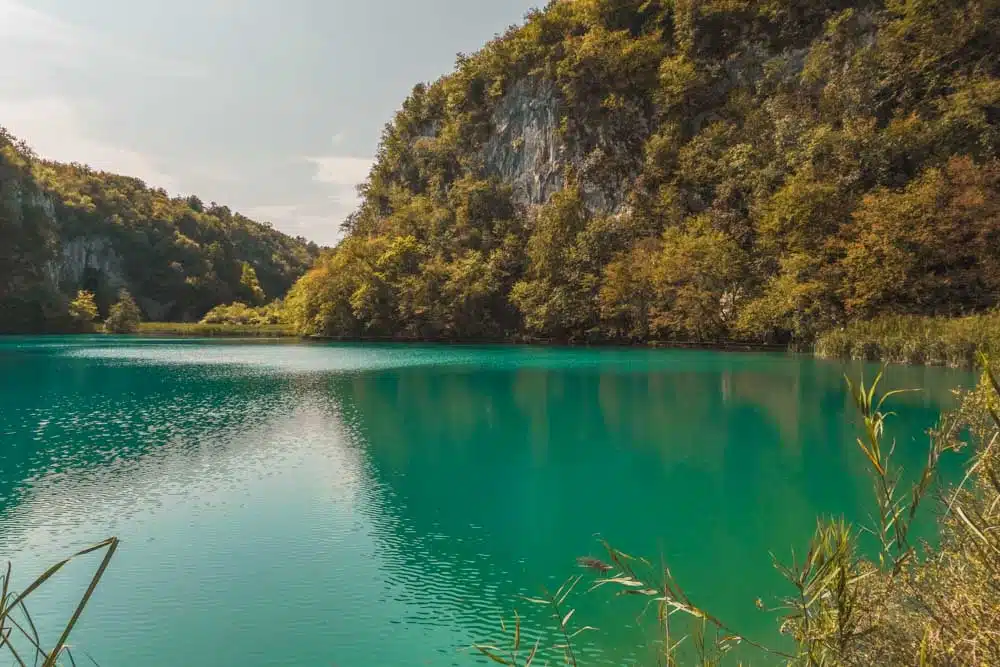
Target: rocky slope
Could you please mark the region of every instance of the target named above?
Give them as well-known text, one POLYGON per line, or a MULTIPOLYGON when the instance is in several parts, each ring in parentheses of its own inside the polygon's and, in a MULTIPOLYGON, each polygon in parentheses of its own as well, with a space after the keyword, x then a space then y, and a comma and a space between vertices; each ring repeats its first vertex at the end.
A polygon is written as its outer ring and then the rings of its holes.
POLYGON ((952 314, 993 307, 1000 293, 1000 272, 992 259, 1000 232, 997 152, 1000 145, 1000 7, 984 0, 762 0, 577 0, 553 2, 470 56, 460 55, 455 71, 432 84, 418 84, 386 130, 359 210, 347 223, 348 238, 292 290, 291 309, 302 331, 332 334, 431 338, 540 337, 576 340, 720 339, 807 340, 820 331, 881 312, 952 314))
POLYGON ((268 298, 280 298, 318 255, 318 248, 302 239, 294 239, 214 204, 208 208, 196 198, 173 198, 134 179, 37 159, 28 147, 5 132, 0 132, 0 331, 40 331, 66 328, 66 301, 80 289, 94 290, 103 313, 122 287, 132 292, 148 320, 195 320, 216 305, 255 298, 247 286, 241 283, 244 262, 252 266, 268 298))

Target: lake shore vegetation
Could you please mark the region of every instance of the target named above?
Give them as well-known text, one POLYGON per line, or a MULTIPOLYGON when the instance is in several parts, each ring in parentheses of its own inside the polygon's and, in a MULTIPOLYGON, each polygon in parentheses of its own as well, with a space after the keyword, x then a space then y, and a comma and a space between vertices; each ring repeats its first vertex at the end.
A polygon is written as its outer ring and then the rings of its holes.
POLYGON ((1000 8, 978 0, 720 1, 582 0, 550 3, 473 54, 460 56, 453 72, 432 83, 417 85, 385 131, 357 211, 345 224, 346 238, 297 282, 285 300, 291 322, 300 333, 338 337, 454 340, 538 338, 564 342, 768 342, 810 347, 819 335, 878 317, 911 315, 949 318, 989 311, 999 305, 1000 267, 995 251, 1000 235, 1000 41, 1000 8))
POLYGON ((81 291, 90 293, 104 319, 123 284, 133 293, 145 320, 194 322, 219 305, 239 302, 253 308, 280 297, 284 322, 299 335, 359 340, 480 341, 634 344, 785 344, 830 355, 959 365, 995 347, 958 330, 1000 306, 1000 113, 1000 8, 983 0, 786 0, 750 1, 581 0, 546 4, 472 54, 461 54, 452 73, 415 87, 385 129, 357 210, 345 221, 343 241, 326 251, 196 197, 175 197, 135 179, 44 160, 7 132, 0 130, 0 331, 88 330, 87 311, 69 305, 81 291), (76 266, 72 258, 85 251, 94 266, 76 266), (914 324, 913 337, 889 330, 914 324))
POLYGON ((986 313, 954 318, 915 316, 911 315, 887 316, 868 321, 853 322, 843 328, 821 334, 816 341, 815 350, 819 357, 913 364, 938 365, 969 368, 973 367, 979 354, 986 354, 992 358, 1000 358, 1000 310, 986 313))

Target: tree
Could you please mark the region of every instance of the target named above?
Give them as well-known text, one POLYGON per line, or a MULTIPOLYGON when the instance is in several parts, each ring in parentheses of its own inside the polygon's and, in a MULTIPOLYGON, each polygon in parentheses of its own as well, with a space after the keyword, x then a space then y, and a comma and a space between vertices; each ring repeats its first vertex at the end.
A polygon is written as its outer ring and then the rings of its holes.
POLYGON ((526 276, 513 287, 510 297, 512 303, 523 313, 526 326, 533 333, 563 339, 577 337, 585 333, 596 319, 595 295, 599 280, 577 246, 581 233, 586 229, 589 217, 578 187, 573 183, 556 194, 538 213, 532 234, 527 243, 526 254, 526 276))
POLYGON ((866 196, 847 231, 848 250, 844 259, 846 305, 851 316, 865 318, 888 312, 951 315, 990 308, 997 304, 1000 291, 1000 260, 996 257, 1000 240, 1000 163, 993 161, 980 165, 966 157, 952 159, 941 169, 929 169, 902 191, 881 189, 866 196))
POLYGON ((119 300, 110 309, 109 316, 105 322, 105 330, 109 333, 134 333, 138 330, 141 319, 141 311, 132 296, 126 289, 122 289, 119 294, 119 300))
POLYGON ((249 296, 254 305, 262 305, 266 300, 266 295, 261 286, 254 268, 249 262, 242 262, 242 271, 240 283, 249 296))
POLYGON ((412 337, 536 336, 561 340, 742 339, 807 343, 826 330, 885 311, 948 315, 995 307, 1000 301, 996 158, 1000 148, 1000 73, 996 66, 1000 16, 996 3, 979 0, 705 0, 581 0, 549 3, 474 54, 459 57, 456 70, 432 84, 417 86, 386 129, 343 242, 298 284, 289 303, 302 330, 412 337))
POLYGON ((663 234, 663 249, 659 257, 653 277, 656 303, 653 314, 652 327, 660 337, 706 341, 720 338, 729 334, 742 293, 746 272, 746 256, 736 243, 725 234, 711 228, 705 216, 699 216, 689 221, 686 229, 670 228, 663 234))
POLYGON ((83 331, 92 331, 94 322, 98 316, 98 310, 93 292, 85 290, 80 290, 77 294, 76 298, 69 303, 68 310, 70 316, 76 326, 83 331))

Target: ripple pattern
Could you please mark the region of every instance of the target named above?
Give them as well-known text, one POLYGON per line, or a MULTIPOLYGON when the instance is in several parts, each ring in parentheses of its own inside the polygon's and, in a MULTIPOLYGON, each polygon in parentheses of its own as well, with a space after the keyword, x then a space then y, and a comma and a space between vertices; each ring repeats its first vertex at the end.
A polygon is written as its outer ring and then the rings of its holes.
MULTIPOLYGON (((332 345, 233 341, 167 341, 98 337, 0 338, 0 559, 13 561, 16 584, 23 585, 54 561, 114 533, 122 546, 74 636, 74 643, 104 665, 351 666, 480 664, 470 644, 502 639, 501 616, 511 621, 515 606, 524 618, 524 643, 554 641, 549 611, 517 600, 559 587, 580 555, 599 555, 595 533, 648 556, 663 554, 699 601, 755 637, 776 623, 753 609, 754 598, 778 587, 769 556, 807 538, 817 513, 864 517, 867 486, 845 444, 853 438, 838 366, 790 356, 463 346, 332 345)), ((587 665, 651 664, 655 619, 630 601, 583 593, 573 596, 574 622, 600 628, 581 639, 576 655, 587 665)), ((96 561, 76 562, 31 598, 42 635, 52 640, 81 593, 96 561)), ((937 369, 916 379, 933 392, 898 408, 908 427, 900 442, 915 442, 950 397, 946 389, 972 378, 937 369)), ((912 387, 914 378, 900 369, 889 382, 912 387)))

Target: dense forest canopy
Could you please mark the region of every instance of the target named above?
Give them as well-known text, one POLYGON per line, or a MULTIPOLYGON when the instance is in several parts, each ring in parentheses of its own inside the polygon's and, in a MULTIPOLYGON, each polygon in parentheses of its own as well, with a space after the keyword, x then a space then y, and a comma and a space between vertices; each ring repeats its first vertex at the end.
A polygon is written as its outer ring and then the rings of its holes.
POLYGON ((362 189, 363 204, 345 225, 347 237, 294 287, 287 300, 289 314, 302 332, 350 336, 465 338, 530 336, 571 340, 808 340, 821 331, 880 313, 958 314, 993 308, 1000 297, 1000 4, 992 0, 561 0, 533 13, 473 55, 460 55, 454 72, 429 85, 417 85, 384 132, 375 165, 362 189))
POLYGON ((22 142, 0 129, 0 331, 37 331, 66 329, 70 324, 68 304, 79 289, 94 292, 101 314, 105 315, 123 287, 131 292, 149 320, 196 320, 215 306, 239 300, 250 304, 281 297, 319 254, 319 247, 300 238, 293 238, 215 204, 205 205, 196 197, 169 197, 164 190, 149 187, 137 179, 93 170, 80 164, 63 164, 40 159, 22 142))

